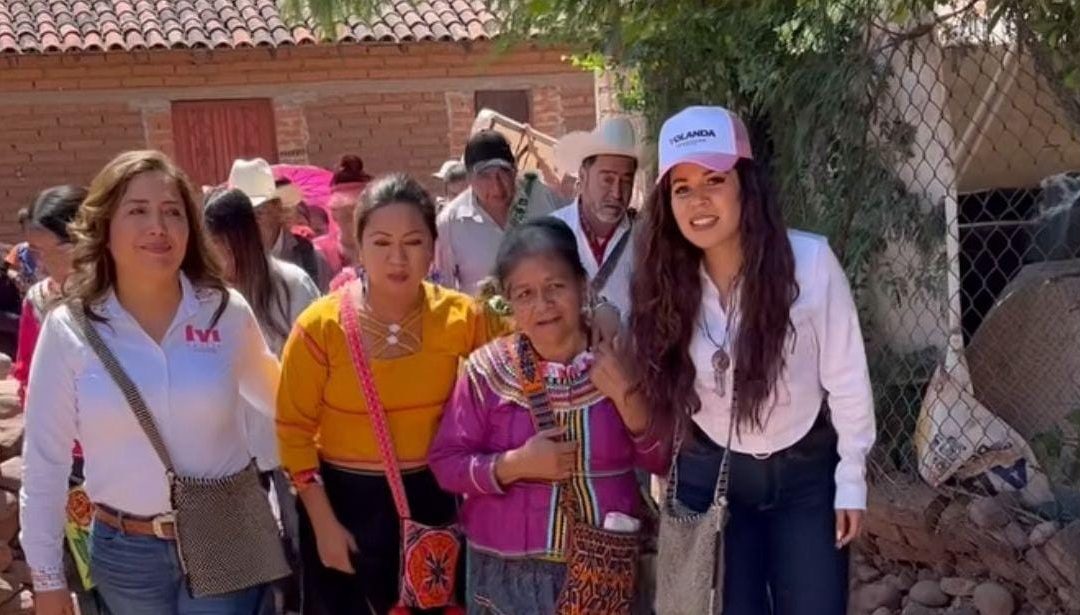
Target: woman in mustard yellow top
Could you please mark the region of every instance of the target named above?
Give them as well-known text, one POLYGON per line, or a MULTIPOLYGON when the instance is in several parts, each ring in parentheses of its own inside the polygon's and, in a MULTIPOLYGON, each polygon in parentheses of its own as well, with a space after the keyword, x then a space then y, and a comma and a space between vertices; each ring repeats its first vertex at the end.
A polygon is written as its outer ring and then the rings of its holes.
POLYGON ((470 297, 423 281, 432 261, 436 235, 434 202, 419 183, 403 174, 380 178, 367 188, 356 211, 355 231, 365 278, 313 303, 299 318, 284 349, 282 378, 278 397, 277 430, 282 464, 292 477, 300 498, 303 610, 305 614, 386 613, 395 605, 399 589, 399 522, 363 394, 352 361, 341 320, 342 292, 353 292, 358 304, 363 341, 381 402, 385 408, 414 521, 437 526, 455 520, 455 498, 441 490, 427 467, 428 450, 455 382, 459 362, 488 340, 498 325, 470 297))

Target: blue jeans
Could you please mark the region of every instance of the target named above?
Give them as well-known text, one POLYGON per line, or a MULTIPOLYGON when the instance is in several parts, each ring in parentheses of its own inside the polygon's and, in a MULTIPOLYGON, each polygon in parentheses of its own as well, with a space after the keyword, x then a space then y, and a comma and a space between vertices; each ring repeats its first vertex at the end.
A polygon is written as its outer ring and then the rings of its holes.
POLYGON ((262 607, 266 585, 223 595, 195 598, 189 592, 180 565, 175 543, 153 537, 125 534, 96 520, 93 525, 90 550, 92 578, 109 611, 117 615, 257 615, 262 607))
MULTIPOLYGON (((729 493, 729 520, 725 530, 724 615, 845 615, 847 607, 848 571, 848 549, 835 549, 834 473, 838 461, 836 433, 824 415, 800 442, 763 460, 735 452, 731 455, 729 493)), ((692 441, 679 453, 677 499, 694 511, 705 511, 712 500, 723 449, 695 426, 692 441)))

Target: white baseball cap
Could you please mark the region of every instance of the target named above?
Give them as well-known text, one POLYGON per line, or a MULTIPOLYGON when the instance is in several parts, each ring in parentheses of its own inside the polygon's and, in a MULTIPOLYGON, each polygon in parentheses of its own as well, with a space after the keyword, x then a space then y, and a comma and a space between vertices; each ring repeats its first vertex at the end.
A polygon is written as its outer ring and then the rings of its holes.
POLYGON ((240 159, 234 161, 228 180, 228 188, 233 189, 238 189, 248 196, 254 207, 258 207, 270 199, 279 198, 271 166, 265 159, 258 158, 250 160, 240 159))
POLYGON ((675 165, 686 162, 692 162, 718 172, 730 171, 740 159, 753 159, 747 128, 736 115, 727 109, 717 106, 693 106, 684 109, 664 122, 659 135, 659 171, 657 182, 661 181, 675 165))

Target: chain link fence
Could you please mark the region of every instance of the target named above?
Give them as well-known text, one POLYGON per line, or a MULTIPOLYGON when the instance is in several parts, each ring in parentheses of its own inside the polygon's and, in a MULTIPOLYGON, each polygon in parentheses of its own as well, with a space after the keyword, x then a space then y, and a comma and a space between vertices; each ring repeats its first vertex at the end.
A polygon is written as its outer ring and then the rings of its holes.
MULTIPOLYGON (((888 90, 873 122, 879 137, 902 145, 891 167, 902 187, 896 199, 918 199, 922 213, 937 224, 882 229, 887 245, 872 261, 856 291, 866 320, 880 437, 869 464, 873 489, 903 499, 905 491, 929 483, 943 503, 993 498, 1004 505, 1028 537, 1031 527, 1049 522, 1059 529, 1080 517, 1080 204, 1080 126, 1075 111, 1077 103, 1044 67, 1037 48, 1023 42, 1016 24, 988 22, 975 7, 934 20, 929 27, 897 29, 880 26, 872 39, 888 90)), ((974 520, 976 530, 1008 541, 999 527, 974 520)), ((1021 560, 1028 544, 1011 540, 1021 560)))

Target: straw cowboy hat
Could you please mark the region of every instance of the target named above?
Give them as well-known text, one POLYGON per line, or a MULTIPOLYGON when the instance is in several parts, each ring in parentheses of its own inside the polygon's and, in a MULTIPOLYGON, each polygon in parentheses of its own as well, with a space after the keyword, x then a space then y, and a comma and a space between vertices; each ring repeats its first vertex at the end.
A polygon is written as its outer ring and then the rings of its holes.
POLYGON ((585 159, 600 155, 610 155, 630 157, 636 160, 640 160, 640 153, 631 121, 625 117, 617 116, 602 120, 592 132, 579 131, 566 134, 554 145, 554 154, 556 165, 563 173, 576 175, 585 159))
POLYGON ((248 196, 255 208, 270 200, 282 198, 282 194, 276 186, 271 166, 265 159, 256 158, 250 160, 240 159, 235 160, 229 175, 227 184, 229 189, 238 189, 248 196))

